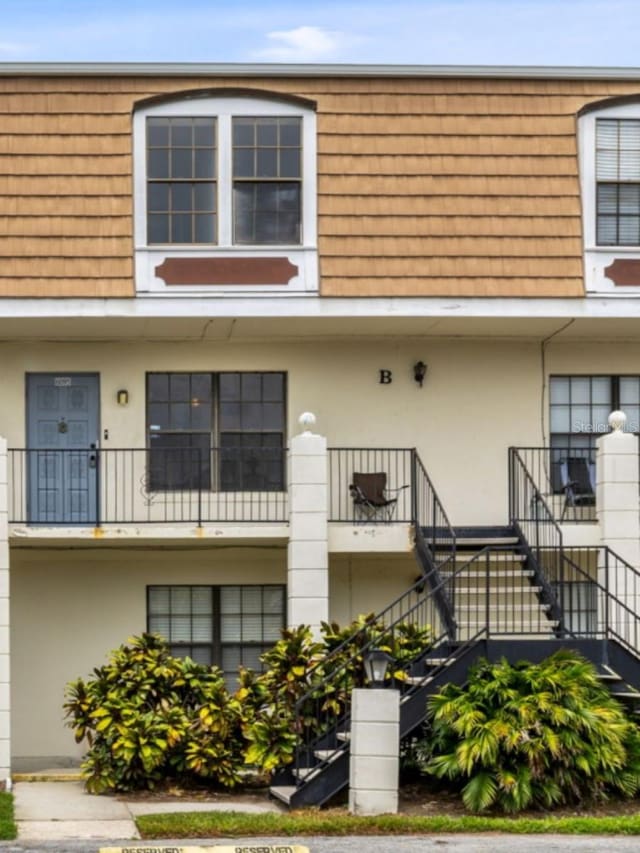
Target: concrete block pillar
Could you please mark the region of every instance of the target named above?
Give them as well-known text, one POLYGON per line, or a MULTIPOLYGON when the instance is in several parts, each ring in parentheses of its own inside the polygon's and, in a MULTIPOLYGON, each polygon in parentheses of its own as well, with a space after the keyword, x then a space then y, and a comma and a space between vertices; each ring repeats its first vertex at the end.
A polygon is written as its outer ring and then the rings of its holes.
POLYGON ((8 457, 6 440, 0 437, 0 784, 10 782, 10 679, 9 633, 9 553, 8 530, 8 457))
POLYGON ((291 439, 289 459, 289 527, 287 595, 288 599, 288 625, 292 627, 302 624, 310 625, 315 635, 319 637, 321 621, 328 621, 328 532, 327 443, 325 437, 311 432, 310 428, 315 424, 315 416, 305 412, 299 419, 304 431, 291 439))
POLYGON ((358 815, 369 815, 398 813, 399 764, 399 752, 400 748, 399 729, 400 712, 399 691, 391 689, 375 689, 355 689, 352 693, 351 722, 349 812, 358 815))
MULTIPOLYGON (((612 412, 608 419, 613 431, 601 437, 597 443, 596 472, 596 503, 602 545, 608 547, 633 567, 640 571, 640 481, 638 436, 623 432, 627 416, 622 412, 612 412)), ((629 570, 611 560, 606 561, 604 552, 598 565, 598 580, 604 586, 633 613, 638 612, 640 589, 627 577, 629 570)), ((610 627, 629 640, 633 639, 635 626, 630 623, 635 622, 624 608, 610 607, 606 618, 610 627)), ((600 612, 599 621, 604 622, 605 614, 600 612)))
POLYGON ((640 570, 640 481, 638 436, 623 432, 627 417, 621 412, 613 412, 608 418, 613 431, 601 437, 597 443, 596 474, 596 503, 602 544, 608 546, 634 567, 640 570))

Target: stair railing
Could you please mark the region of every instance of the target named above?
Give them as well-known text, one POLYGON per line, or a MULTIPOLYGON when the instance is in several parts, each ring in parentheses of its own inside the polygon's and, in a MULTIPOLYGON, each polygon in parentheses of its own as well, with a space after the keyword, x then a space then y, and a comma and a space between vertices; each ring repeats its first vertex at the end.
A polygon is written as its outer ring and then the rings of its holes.
POLYGON ((542 588, 542 600, 549 605, 554 618, 559 621, 561 634, 564 605, 563 599, 565 562, 563 558, 563 538, 561 529, 543 495, 538 488, 519 452, 518 448, 512 447, 509 450, 509 511, 510 523, 523 543, 529 564, 534 571, 536 583, 542 588))
POLYGON ((565 548, 563 555, 565 569, 563 575, 564 588, 562 598, 565 604, 565 627, 568 634, 574 637, 596 638, 604 640, 603 657, 606 663, 606 641, 611 637, 640 658, 640 572, 607 546, 565 548))
POLYGON ((412 452, 412 518, 416 556, 423 570, 425 582, 436 595, 442 621, 447 626, 451 639, 455 640, 456 629, 455 616, 455 582, 446 586, 442 584, 443 579, 454 576, 456 552, 456 535, 440 499, 415 448, 412 452))
MULTIPOLYGON (((442 595, 447 596, 462 569, 441 580, 433 589, 425 591, 423 578, 418 579, 410 588, 382 611, 368 620, 367 624, 338 646, 314 668, 314 672, 321 670, 323 677, 296 702, 293 714, 299 738, 293 765, 296 788, 303 785, 310 766, 318 773, 346 749, 346 727, 350 714, 351 690, 365 685, 362 664, 364 655, 373 648, 401 646, 406 636, 405 625, 430 630, 430 642, 420 653, 417 659, 435 649, 440 652, 439 657, 455 656, 460 650, 449 646, 450 634, 447 625, 442 622, 439 600, 442 595)), ((408 669, 415 660, 399 661, 395 665, 395 672, 408 669)), ((468 638, 467 643, 474 642, 483 634, 481 630, 476 637, 468 638)), ((404 681, 401 676, 396 682, 400 687, 404 681)))

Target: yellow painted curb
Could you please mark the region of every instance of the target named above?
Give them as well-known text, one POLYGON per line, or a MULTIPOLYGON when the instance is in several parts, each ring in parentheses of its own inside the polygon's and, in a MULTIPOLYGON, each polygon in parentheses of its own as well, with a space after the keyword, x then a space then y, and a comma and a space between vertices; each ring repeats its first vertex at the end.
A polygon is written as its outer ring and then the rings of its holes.
POLYGON ((195 846, 186 847, 180 846, 128 846, 100 848, 99 853, 310 853, 309 847, 298 845, 265 845, 255 844, 207 847, 195 846))

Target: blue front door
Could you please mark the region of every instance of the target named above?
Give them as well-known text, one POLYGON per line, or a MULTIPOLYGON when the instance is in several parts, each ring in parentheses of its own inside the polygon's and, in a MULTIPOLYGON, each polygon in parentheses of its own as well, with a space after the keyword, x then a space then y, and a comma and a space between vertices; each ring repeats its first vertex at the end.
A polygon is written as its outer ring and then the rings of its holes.
POLYGON ((27 378, 27 445, 28 517, 31 524, 76 524, 93 525, 97 523, 98 500, 97 495, 98 484, 99 394, 99 377, 95 374, 29 374, 27 378))

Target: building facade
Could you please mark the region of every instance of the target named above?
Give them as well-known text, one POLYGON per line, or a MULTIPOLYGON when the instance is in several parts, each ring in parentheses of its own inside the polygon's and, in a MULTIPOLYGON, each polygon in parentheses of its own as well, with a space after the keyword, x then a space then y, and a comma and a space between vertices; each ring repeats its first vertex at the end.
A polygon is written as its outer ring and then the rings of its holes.
POLYGON ((419 570, 414 553, 421 470, 426 472, 453 529, 501 528, 512 520, 514 486, 508 448, 515 446, 570 546, 602 544, 597 505, 570 494, 566 460, 579 458, 593 474, 596 442, 614 408, 626 411, 630 432, 640 432, 640 72, 599 69, 509 69, 337 66, 7 65, 0 67, 0 370, 0 434, 8 444, 0 465, 0 516, 5 545, 0 562, 0 764, 5 770, 75 764, 81 755, 61 717, 64 684, 89 670, 129 636, 149 629, 166 635, 176 652, 222 666, 231 681, 238 664, 254 665, 285 623, 347 622, 360 613, 379 610, 412 584, 419 570), (386 516, 354 499, 354 474, 385 473, 387 487, 400 490, 386 516))

